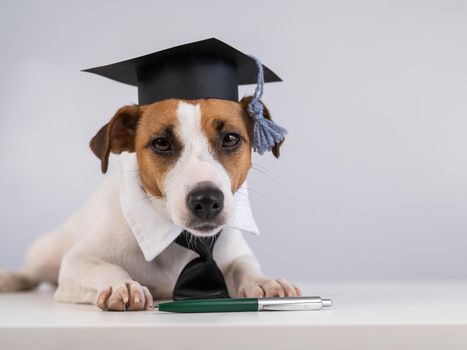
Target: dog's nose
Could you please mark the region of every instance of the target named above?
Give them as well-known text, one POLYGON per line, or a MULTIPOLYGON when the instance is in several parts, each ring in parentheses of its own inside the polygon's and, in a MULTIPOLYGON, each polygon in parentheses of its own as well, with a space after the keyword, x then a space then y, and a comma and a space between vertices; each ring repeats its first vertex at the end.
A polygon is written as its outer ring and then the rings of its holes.
POLYGON ((218 189, 214 187, 210 186, 199 186, 188 194, 187 198, 187 202, 188 206, 192 212, 195 216, 201 219, 212 219, 216 217, 222 211, 224 204, 224 196, 222 192, 218 189))

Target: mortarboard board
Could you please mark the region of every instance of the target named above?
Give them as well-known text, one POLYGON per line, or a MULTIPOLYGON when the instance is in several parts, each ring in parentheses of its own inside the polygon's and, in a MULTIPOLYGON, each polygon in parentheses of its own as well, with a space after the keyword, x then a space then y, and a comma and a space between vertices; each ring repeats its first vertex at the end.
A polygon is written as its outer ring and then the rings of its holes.
MULTIPOLYGON (((213 98, 238 101, 238 86, 257 83, 257 64, 253 58, 217 39, 211 38, 174 47, 139 57, 107 65, 83 70, 93 73, 124 83, 138 87, 139 104, 147 104, 169 98, 190 99, 213 98)), ((263 66, 265 82, 271 82, 282 81, 279 77, 267 67, 263 66)))
POLYGON ((254 94, 248 106, 248 112, 254 121, 253 130, 253 149, 261 154, 272 149, 277 144, 283 141, 286 130, 265 117, 263 111, 264 106, 260 100, 265 82, 282 81, 276 74, 255 58, 246 54, 215 38, 211 38, 174 47, 139 57, 107 65, 83 70, 120 82, 138 87, 138 96, 139 104, 148 104, 170 98, 187 99, 195 99, 212 98, 238 101, 238 85, 257 84, 254 94))

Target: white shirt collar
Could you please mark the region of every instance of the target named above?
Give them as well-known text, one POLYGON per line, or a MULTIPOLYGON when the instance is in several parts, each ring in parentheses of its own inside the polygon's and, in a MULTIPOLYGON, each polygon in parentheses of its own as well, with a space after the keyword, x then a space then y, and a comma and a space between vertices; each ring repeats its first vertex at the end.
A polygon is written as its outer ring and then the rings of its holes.
MULTIPOLYGON (((165 205, 165 201, 161 199, 149 196, 142 186, 140 181, 138 164, 135 153, 124 152, 119 156, 120 160, 119 188, 121 207, 125 218, 133 233, 144 256, 147 261, 151 261, 169 245, 173 242, 183 229, 174 224, 168 215, 165 205)), ((234 196, 236 207, 235 214, 231 222, 226 226, 258 235, 259 231, 252 214, 248 194, 246 181, 240 188, 234 196)))

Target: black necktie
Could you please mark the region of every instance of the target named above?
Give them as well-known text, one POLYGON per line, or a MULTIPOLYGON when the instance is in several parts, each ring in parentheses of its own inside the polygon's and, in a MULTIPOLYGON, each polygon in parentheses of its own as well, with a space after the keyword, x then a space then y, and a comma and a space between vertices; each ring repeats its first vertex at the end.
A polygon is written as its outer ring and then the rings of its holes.
POLYGON ((196 299, 219 298, 228 298, 229 296, 224 278, 216 263, 213 259, 213 248, 221 232, 211 237, 197 237, 184 230, 175 240, 176 243, 199 254, 199 256, 187 264, 180 274, 174 288, 173 295, 173 300, 196 299))

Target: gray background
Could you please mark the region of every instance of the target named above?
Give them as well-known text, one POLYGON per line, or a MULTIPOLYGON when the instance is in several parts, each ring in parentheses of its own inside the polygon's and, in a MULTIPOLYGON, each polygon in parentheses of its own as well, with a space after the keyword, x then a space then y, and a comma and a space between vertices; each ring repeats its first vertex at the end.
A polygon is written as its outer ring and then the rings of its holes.
MULTIPOLYGON (((26 249, 34 238, 58 225, 80 205, 102 180, 98 163, 87 147, 89 139, 120 105, 137 102, 135 89, 78 70, 137 56, 174 45, 215 36, 246 52, 255 54, 280 75, 285 82, 267 86, 264 100, 278 122, 290 130, 280 159, 256 156, 254 162, 262 171, 251 171, 252 202, 263 236, 248 238, 267 272, 296 280, 466 277, 467 213, 467 1, 302 1, 226 2, 197 0, 188 2, 125 1, 2 1, 0 8, 0 109, 0 267, 19 268, 26 249)), ((253 85, 241 89, 241 95, 253 92, 253 85)))

